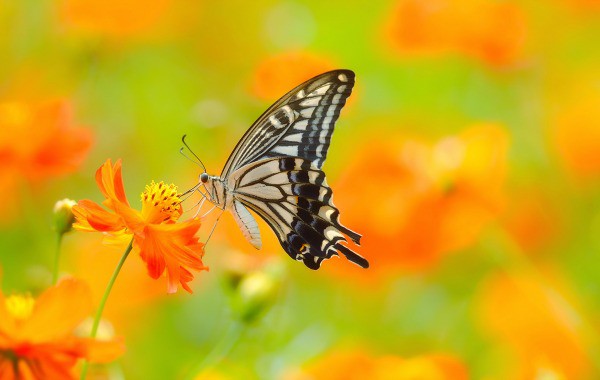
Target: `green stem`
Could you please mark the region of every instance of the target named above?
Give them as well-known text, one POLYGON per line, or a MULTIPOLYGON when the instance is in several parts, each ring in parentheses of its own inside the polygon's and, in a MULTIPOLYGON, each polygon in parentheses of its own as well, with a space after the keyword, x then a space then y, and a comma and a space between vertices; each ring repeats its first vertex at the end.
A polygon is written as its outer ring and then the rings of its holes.
MULTIPOLYGON (((112 276, 109 281, 95 316, 94 319, 90 336, 91 338, 95 338, 97 333, 102 314, 108 298, 118 275, 124 263, 132 249, 133 243, 133 238, 129 244, 122 256, 114 271, 112 276)), ((84 361, 82 369, 80 379, 85 380, 88 368, 88 362, 84 361)))
POLYGON ((53 275, 52 284, 54 285, 57 283, 59 274, 59 265, 61 252, 61 248, 63 239, 63 233, 58 233, 57 243, 56 248, 55 259, 53 275))
POLYGON ((244 332, 245 324, 239 321, 233 321, 225 334, 222 338, 204 358, 188 373, 187 380, 192 380, 202 371, 212 368, 220 363, 223 358, 227 356, 238 342, 244 332))

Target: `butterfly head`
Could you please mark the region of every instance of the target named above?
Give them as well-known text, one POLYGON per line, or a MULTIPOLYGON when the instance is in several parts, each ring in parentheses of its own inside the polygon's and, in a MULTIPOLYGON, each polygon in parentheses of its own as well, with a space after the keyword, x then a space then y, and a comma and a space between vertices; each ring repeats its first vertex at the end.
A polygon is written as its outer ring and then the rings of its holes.
POLYGON ((207 183, 209 179, 209 175, 205 172, 204 172, 200 174, 199 178, 200 182, 205 183, 207 183))

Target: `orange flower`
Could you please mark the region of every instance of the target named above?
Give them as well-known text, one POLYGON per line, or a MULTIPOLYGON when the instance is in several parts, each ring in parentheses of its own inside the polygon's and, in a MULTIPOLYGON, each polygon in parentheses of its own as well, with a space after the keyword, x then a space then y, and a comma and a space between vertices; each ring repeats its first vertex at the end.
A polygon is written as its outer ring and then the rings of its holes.
MULTIPOLYGON (((164 298, 164 284, 159 281, 155 281, 148 276, 146 265, 142 260, 132 260, 128 259, 119 274, 119 279, 115 283, 110 294, 110 299, 105 306, 102 317, 110 321, 116 331, 125 332, 134 329, 140 329, 143 324, 136 316, 143 314, 164 298)), ((93 293, 92 299, 95 304, 99 304, 108 282, 114 269, 119 261, 120 247, 104 245, 99 245, 97 240, 91 236, 82 234, 70 238, 78 241, 74 244, 65 245, 63 255, 69 262, 65 259, 64 268, 78 277, 85 278, 93 293)))
MULTIPOLYGON (((86 156, 92 141, 90 130, 75 127, 69 103, 62 101, 50 101, 39 103, 12 101, 10 102, 0 102, 0 193, 4 198, 18 199, 20 187, 23 181, 30 183, 33 189, 43 180, 75 171, 86 156)), ((6 213, 14 212, 11 207, 16 208, 19 203, 11 202, 3 202, 0 206, 0 211, 6 213)))
POLYGON ((193 279, 193 275, 188 269, 199 271, 208 269, 202 264, 203 246, 195 236, 202 224, 198 218, 179 223, 175 223, 182 214, 181 201, 176 186, 152 182, 142 194, 142 211, 131 208, 125 194, 122 178, 120 159, 113 165, 109 159, 96 171, 96 181, 106 200, 102 204, 112 211, 107 211, 99 205, 89 200, 82 200, 72 209, 76 217, 75 229, 86 231, 96 231, 103 232, 112 237, 133 236, 134 246, 147 266, 148 273, 155 280, 167 271, 168 293, 176 292, 179 283, 188 292, 192 292, 187 283, 193 279))
POLYGON ((544 284, 532 276, 524 274, 497 274, 488 279, 481 288, 479 296, 479 318, 484 329, 506 347, 511 356, 515 356, 518 363, 515 367, 519 374, 510 378, 531 379, 534 373, 550 372, 567 378, 584 378, 591 364, 584 345, 584 333, 581 328, 580 317, 559 291, 544 284))
POLYGON ((391 380, 468 380, 468 372, 464 364, 452 356, 443 354, 437 355, 426 355, 406 359, 398 356, 391 356, 375 357, 360 350, 340 351, 329 353, 302 371, 291 373, 284 377, 285 380, 317 380, 321 379, 334 380, 352 380, 356 379, 391 380))
POLYGON ((65 279, 55 286, 50 288, 40 295, 37 300, 29 296, 14 295, 5 297, 0 293, 0 378, 5 379, 74 379, 73 367, 80 358, 95 362, 105 362, 112 361, 123 353, 125 347, 119 342, 101 341, 73 336, 73 331, 91 311, 90 291, 84 283, 75 279, 65 279))
POLYGON ((507 205, 507 211, 504 216, 503 221, 504 226, 521 249, 528 254, 536 254, 550 247, 552 243, 556 243, 560 239, 562 231, 562 216, 560 211, 557 207, 558 202, 548 195, 548 189, 540 187, 530 188, 524 188, 520 187, 511 191, 515 196, 511 197, 511 201, 507 205))
POLYGON ((578 8, 584 11, 600 11, 600 0, 561 0, 564 2, 576 8, 578 8))
POLYGON ((262 99, 272 101, 282 96, 296 86, 305 81, 315 76, 335 68, 332 62, 327 59, 312 53, 304 52, 289 52, 273 56, 261 62, 255 71, 252 81, 252 90, 253 94, 262 99))
POLYGON ((591 94, 582 89, 575 103, 569 105, 560 111, 554 122, 553 142, 565 167, 578 178, 585 179, 595 179, 600 178, 600 96, 596 94, 591 94))
POLYGON ((173 0, 155 0, 151 1, 129 0, 60 0, 58 4, 58 11, 64 24, 70 29, 89 34, 120 38, 144 35, 152 31, 163 20, 173 4, 173 0))
POLYGON ((86 155, 91 145, 91 135, 89 130, 73 127, 73 119, 70 105, 64 101, 51 101, 46 103, 36 104, 17 102, 0 102, 0 167, 5 170, 12 169, 21 176, 31 180, 41 179, 73 172, 79 167, 86 155))
POLYGON ((521 57, 526 33, 526 25, 523 13, 519 6, 515 3, 501 1, 471 0, 400 0, 386 26, 385 34, 388 44, 400 54, 421 53, 436 54, 453 52, 475 57, 491 65, 498 66, 515 64, 521 57))
MULTIPOLYGON (((358 151, 345 173, 336 184, 336 204, 342 211, 342 222, 363 234, 362 252, 373 259, 373 264, 367 276, 381 277, 378 268, 382 271, 402 269, 424 269, 437 263, 442 256, 468 247, 475 242, 483 229, 500 214, 503 203, 503 186, 506 168, 506 157, 508 146, 508 136, 502 127, 492 124, 474 125, 457 136, 451 136, 431 145, 407 139, 399 145, 391 138, 386 142, 378 141, 366 142, 362 151, 358 151), (375 180, 362 181, 360 186, 356 187, 356 173, 366 173, 375 180)), ((339 265, 340 270, 352 271, 351 267, 339 265)))

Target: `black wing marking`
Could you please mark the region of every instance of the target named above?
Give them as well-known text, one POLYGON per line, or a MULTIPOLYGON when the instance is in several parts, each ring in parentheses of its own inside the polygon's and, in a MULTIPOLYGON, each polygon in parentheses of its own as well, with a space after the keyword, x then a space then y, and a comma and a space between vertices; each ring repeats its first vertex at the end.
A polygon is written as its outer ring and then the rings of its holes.
POLYGON ((239 141, 226 163, 220 178, 226 178, 236 170, 250 163, 269 157, 300 157, 312 162, 315 167, 320 169, 325 161, 335 123, 353 88, 355 76, 351 70, 334 70, 320 75, 307 81, 293 89, 280 99, 259 117, 239 141))
POLYGON ((347 259, 364 268, 369 266, 368 261, 345 245, 348 237, 359 246, 361 235, 341 225, 339 218, 339 211, 332 203, 332 191, 327 184, 325 174, 308 160, 297 157, 281 158, 267 158, 248 165, 232 173, 229 184, 233 184, 232 196, 254 211, 264 219, 277 235, 280 243, 289 256, 296 260, 303 261, 306 266, 312 269, 318 269, 322 261, 340 253, 341 252, 347 259))

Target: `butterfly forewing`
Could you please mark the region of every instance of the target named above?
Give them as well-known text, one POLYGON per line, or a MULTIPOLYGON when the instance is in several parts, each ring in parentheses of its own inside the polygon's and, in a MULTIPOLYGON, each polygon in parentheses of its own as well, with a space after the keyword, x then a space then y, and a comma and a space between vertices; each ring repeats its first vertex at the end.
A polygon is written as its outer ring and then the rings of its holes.
POLYGON ((317 168, 321 168, 325 160, 336 120, 352 91, 355 75, 351 70, 335 70, 318 76, 298 86, 284 96, 268 109, 248 130, 237 145, 224 167, 221 178, 226 178, 234 171, 248 164, 264 158, 273 157, 300 157, 311 161, 317 168))

